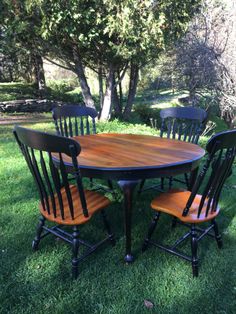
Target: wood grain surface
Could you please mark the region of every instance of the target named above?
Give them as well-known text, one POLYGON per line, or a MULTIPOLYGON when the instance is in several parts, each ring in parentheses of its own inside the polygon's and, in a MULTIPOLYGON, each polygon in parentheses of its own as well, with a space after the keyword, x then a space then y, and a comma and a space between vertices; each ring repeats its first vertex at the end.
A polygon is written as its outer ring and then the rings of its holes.
MULTIPOLYGON (((75 140, 79 142, 82 148, 81 152, 78 158, 79 165, 94 168, 123 168, 135 168, 158 167, 180 164, 197 160, 204 156, 205 151, 197 145, 180 141, 156 137, 156 136, 125 134, 110 134, 100 134, 74 137, 75 140)), ((66 162, 70 162, 70 158, 66 156, 62 157, 66 162)))

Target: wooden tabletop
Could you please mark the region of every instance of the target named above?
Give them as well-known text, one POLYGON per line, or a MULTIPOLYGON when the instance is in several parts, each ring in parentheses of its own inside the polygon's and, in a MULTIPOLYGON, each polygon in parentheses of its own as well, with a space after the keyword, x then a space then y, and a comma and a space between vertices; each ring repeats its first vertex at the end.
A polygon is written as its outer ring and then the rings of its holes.
MULTIPOLYGON (((185 142, 152 136, 127 134, 116 134, 111 133, 107 134, 101 134, 78 136, 73 138, 80 143, 82 149, 78 158, 78 162, 82 172, 86 175, 115 179, 138 179, 172 175, 190 171, 197 167, 198 164, 205 153, 203 149, 197 145, 185 142)), ((71 163, 69 156, 64 156, 63 158, 67 165, 71 163)))

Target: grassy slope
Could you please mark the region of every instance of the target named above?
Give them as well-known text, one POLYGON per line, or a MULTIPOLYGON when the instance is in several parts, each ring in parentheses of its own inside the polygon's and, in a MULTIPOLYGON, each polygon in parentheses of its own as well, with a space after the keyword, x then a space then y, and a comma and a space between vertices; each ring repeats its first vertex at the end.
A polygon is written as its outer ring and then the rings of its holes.
MULTIPOLYGON (((235 251, 236 247, 236 229, 235 208, 236 197, 235 188, 235 175, 231 177, 222 195, 221 203, 222 213, 218 219, 223 233, 224 247, 221 251, 217 249, 215 242, 205 239, 200 246, 201 265, 199 278, 193 279, 191 273, 191 266, 184 261, 153 248, 142 254, 140 248, 151 217, 150 202, 156 192, 144 193, 138 197, 134 207, 133 224, 133 249, 136 259, 134 264, 128 266, 123 263, 124 245, 123 212, 121 203, 115 203, 107 210, 118 244, 113 248, 107 246, 81 264, 81 275, 77 281, 72 281, 70 277, 70 262, 71 254, 70 247, 60 241, 56 241, 52 236, 42 240, 39 252, 33 253, 31 249, 31 244, 38 218, 38 197, 29 172, 12 136, 12 126, 0 126, 0 180, 1 184, 0 195, 0 236, 1 240, 0 263, 0 313, 7 313, 103 313, 119 314, 134 313, 140 314, 151 313, 235 313, 236 301, 236 273, 235 269, 236 259, 235 251), (146 309, 143 304, 145 299, 151 300, 154 304, 153 309, 146 309)), ((162 216, 156 236, 165 241, 170 241, 176 238, 182 231, 181 226, 171 232, 171 222, 169 218, 162 216)), ((152 134, 152 130, 143 126, 134 126, 121 125, 116 121, 108 125, 103 124, 99 126, 100 131, 115 131, 147 133, 152 134)), ((92 218, 91 224, 81 228, 81 233, 90 238, 103 236, 99 216, 92 218)), ((34 129, 53 130, 53 125, 49 123, 33 125, 34 129)))

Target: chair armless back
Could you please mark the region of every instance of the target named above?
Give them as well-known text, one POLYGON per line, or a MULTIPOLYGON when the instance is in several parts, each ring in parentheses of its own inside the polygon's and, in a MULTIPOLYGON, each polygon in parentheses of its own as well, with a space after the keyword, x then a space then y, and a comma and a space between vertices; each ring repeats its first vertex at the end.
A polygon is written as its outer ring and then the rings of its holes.
POLYGON ((80 135, 91 134, 96 134, 96 128, 95 119, 98 115, 95 109, 81 105, 65 105, 60 107, 56 107, 52 110, 52 114, 56 129, 58 135, 66 137, 71 137, 80 135))

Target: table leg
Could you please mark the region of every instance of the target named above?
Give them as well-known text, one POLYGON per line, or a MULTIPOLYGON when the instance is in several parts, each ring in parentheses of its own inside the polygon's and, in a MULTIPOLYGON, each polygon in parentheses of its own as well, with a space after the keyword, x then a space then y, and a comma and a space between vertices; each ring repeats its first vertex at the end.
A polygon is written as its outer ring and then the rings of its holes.
POLYGON ((129 181, 123 180, 118 182, 119 185, 123 191, 124 195, 124 202, 125 222, 125 226, 126 244, 126 248, 125 259, 124 257, 125 262, 130 263, 134 260, 134 258, 131 252, 131 245, 132 241, 131 234, 132 212, 133 191, 137 185, 140 181, 139 180, 135 180, 129 181))

